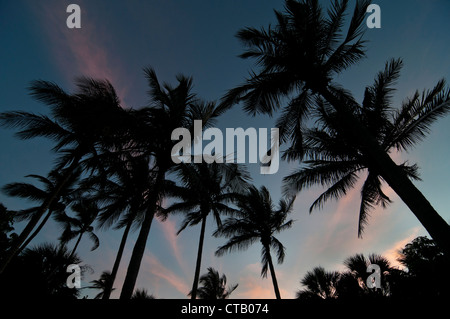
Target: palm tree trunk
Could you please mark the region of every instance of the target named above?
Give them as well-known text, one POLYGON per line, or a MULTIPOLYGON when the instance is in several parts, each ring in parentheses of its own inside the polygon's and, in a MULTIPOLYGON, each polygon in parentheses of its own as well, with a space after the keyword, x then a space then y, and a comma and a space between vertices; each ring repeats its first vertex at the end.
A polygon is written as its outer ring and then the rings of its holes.
POLYGON ((36 214, 30 221, 21 233, 17 239, 14 244, 9 250, 0 265, 0 275, 9 263, 18 253, 20 248, 24 248, 23 244, 45 212, 49 209, 50 205, 59 197, 61 191, 66 184, 69 180, 73 172, 78 165, 81 158, 78 154, 74 159, 72 163, 66 171, 61 181, 52 194, 41 206, 36 214))
POLYGON ((156 208, 159 195, 159 188, 163 182, 165 177, 165 171, 160 171, 156 177, 154 190, 150 196, 149 202, 150 204, 143 222, 131 256, 126 275, 121 292, 120 299, 131 299, 137 278, 142 260, 145 250, 147 240, 156 208))
POLYGON ((354 116, 347 106, 348 102, 341 99, 327 89, 319 89, 319 94, 323 96, 336 110, 340 116, 342 124, 343 132, 349 138, 357 142, 366 158, 409 208, 439 246, 450 256, 450 227, 447 223, 436 211, 425 197, 391 158, 380 146, 368 131, 354 116))
POLYGON ((69 259, 71 259, 75 253, 76 250, 80 242, 83 235, 83 233, 80 233, 80 234, 74 247, 69 257, 69 259))
POLYGON ((277 281, 274 267, 270 252, 270 247, 267 245, 265 245, 265 249, 269 252, 267 253, 268 257, 269 268, 271 275, 272 281, 274 289, 275 295, 277 299, 281 299, 281 297, 277 281))
POLYGON ((199 242, 197 258, 193 286, 191 294, 191 299, 196 299, 196 297, 198 285, 200 273, 202 254, 204 239, 206 224, 207 215, 205 215, 202 219, 201 229, 199 242))
POLYGON ((40 231, 46 223, 51 215, 53 211, 49 210, 47 214, 38 227, 33 233, 34 234, 30 235, 23 245, 20 247, 17 253, 18 254, 20 254, 23 249, 28 246, 28 245, 40 231))
POLYGON ((103 293, 102 299, 109 299, 111 294, 114 283, 119 267, 125 246, 129 232, 131 228, 133 221, 131 218, 124 231, 121 241, 112 270, 109 284, 107 284, 103 293))

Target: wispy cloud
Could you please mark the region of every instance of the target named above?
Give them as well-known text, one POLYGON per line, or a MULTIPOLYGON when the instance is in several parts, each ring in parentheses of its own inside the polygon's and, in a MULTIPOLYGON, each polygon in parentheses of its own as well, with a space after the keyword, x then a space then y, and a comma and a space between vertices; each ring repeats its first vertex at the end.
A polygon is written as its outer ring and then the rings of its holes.
POLYGON ((97 79, 108 79, 113 85, 117 91, 118 95, 122 100, 127 97, 128 87, 125 80, 126 76, 119 65, 113 61, 115 61, 112 51, 108 49, 105 41, 108 37, 104 30, 96 25, 93 19, 84 19, 87 15, 88 5, 82 1, 77 1, 82 10, 82 25, 81 29, 70 29, 66 27, 66 19, 68 15, 65 11, 65 6, 62 2, 57 2, 52 5, 47 2, 37 2, 33 5, 36 16, 40 19, 47 38, 49 42, 50 53, 53 57, 57 67, 68 82, 72 82, 76 76, 88 76, 97 79))
MULTIPOLYGON (((189 286, 182 277, 179 276, 174 272, 170 269, 166 267, 151 253, 147 253, 144 257, 142 263, 140 276, 146 277, 150 274, 158 279, 163 279, 178 291, 184 295, 186 295, 190 291, 189 286)), ((148 278, 151 282, 149 286, 154 288, 155 278, 148 278)))

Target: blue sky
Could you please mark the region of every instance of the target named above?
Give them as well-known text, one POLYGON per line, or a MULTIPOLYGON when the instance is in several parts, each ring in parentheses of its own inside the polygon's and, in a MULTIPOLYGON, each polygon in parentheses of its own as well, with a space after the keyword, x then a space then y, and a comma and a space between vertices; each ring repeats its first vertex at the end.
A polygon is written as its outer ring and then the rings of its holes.
MULTIPOLYGON (((153 66, 161 80, 175 83, 175 76, 180 73, 194 77, 195 93, 204 100, 217 100, 229 89, 242 82, 253 65, 251 61, 239 59, 242 47, 234 35, 241 28, 247 26, 261 27, 275 22, 273 9, 282 9, 283 1, 248 0, 244 1, 194 0, 110 1, 90 0, 62 1, 0 0, 0 111, 21 110, 45 114, 48 109, 30 98, 26 89, 32 79, 52 80, 70 92, 73 88, 73 80, 81 75, 110 79, 126 107, 140 107, 148 104, 147 88, 142 69, 147 66, 153 66), (66 6, 76 2, 81 8, 82 29, 69 30, 66 26, 66 6)), ((299 281, 307 271, 320 264, 328 269, 340 269, 345 258, 355 253, 382 253, 395 261, 395 251, 417 236, 427 233, 409 210, 389 188, 385 190, 395 202, 384 210, 378 209, 373 212, 363 238, 357 239, 357 219, 359 204, 359 186, 341 201, 327 203, 322 210, 309 215, 308 208, 322 189, 312 188, 298 195, 292 216, 296 221, 293 228, 278 236, 286 247, 286 262, 276 266, 282 297, 291 299, 300 287, 299 281)), ((403 57, 404 66, 394 99, 396 105, 416 91, 431 88, 440 78, 450 76, 450 42, 448 37, 450 4, 447 0, 417 1, 380 1, 373 1, 381 7, 382 29, 367 29, 365 37, 368 41, 366 59, 335 79, 361 101, 365 85, 370 85, 375 75, 391 57, 403 57)), ((185 298, 192 284, 200 225, 186 230, 177 237, 175 233, 180 225, 180 217, 171 217, 165 223, 155 222, 152 227, 136 288, 144 288, 159 298, 185 298)), ((397 162, 407 160, 420 166, 423 181, 415 183, 445 220, 450 221, 450 171, 448 167, 450 131, 450 118, 446 117, 434 125, 428 138, 408 154, 392 154, 397 162)), ((230 284, 240 283, 232 298, 274 298, 270 279, 260 279, 260 248, 257 244, 245 252, 238 252, 218 258, 213 253, 225 240, 210 238, 215 225, 208 223, 201 273, 211 266, 226 274, 230 284)), ((21 141, 13 137, 14 131, 0 128, 0 184, 27 180, 23 177, 28 174, 47 175, 55 158, 51 151, 52 144, 43 139, 21 141)), ((90 253, 91 242, 82 241, 79 254, 96 272, 86 276, 83 285, 99 277, 102 271, 111 269, 122 232, 113 230, 99 233, 101 244, 99 249, 90 253)), ((247 115, 237 106, 219 118, 218 127, 274 127, 274 119, 263 116, 254 118, 247 115)), ((282 162, 278 174, 261 177, 258 165, 250 165, 254 184, 268 186, 275 202, 280 198, 281 179, 297 165, 282 162)), ((112 297, 118 297, 135 238, 135 232, 128 242, 112 297)), ((55 241, 61 230, 51 222, 33 242, 55 241)), ((12 210, 29 207, 28 203, 0 194, 0 201, 12 210)), ((84 290, 83 294, 95 295, 95 291, 84 290)), ((18 232, 24 225, 15 224, 18 232)))

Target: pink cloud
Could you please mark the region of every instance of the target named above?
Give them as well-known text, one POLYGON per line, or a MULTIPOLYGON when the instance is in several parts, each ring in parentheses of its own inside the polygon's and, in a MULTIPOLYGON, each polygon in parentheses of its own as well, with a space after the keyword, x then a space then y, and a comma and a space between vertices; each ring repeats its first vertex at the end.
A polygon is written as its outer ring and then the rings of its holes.
POLYGON ((171 248, 174 256, 177 261, 178 265, 183 269, 186 269, 185 261, 182 255, 178 241, 179 237, 176 234, 177 230, 176 228, 176 224, 173 220, 169 219, 165 220, 167 221, 162 222, 158 221, 163 230, 163 233, 171 248))
MULTIPOLYGON (((154 255, 150 254, 146 254, 143 259, 141 267, 140 276, 145 276, 149 273, 154 276, 158 279, 163 279, 167 282, 179 292, 185 295, 190 291, 189 285, 185 281, 183 278, 177 275, 171 270, 163 265, 154 255)), ((149 279, 153 282, 155 280, 149 279)), ((154 287, 153 283, 151 286, 154 287)))
POLYGON ((50 53, 53 57, 59 69, 69 82, 73 81, 75 77, 83 75, 98 79, 107 79, 112 83, 116 90, 119 97, 123 100, 128 91, 128 87, 123 80, 125 77, 119 65, 114 62, 114 57, 111 52, 107 50, 105 41, 108 37, 101 28, 94 24, 94 19, 83 19, 88 15, 86 2, 77 1, 81 8, 81 17, 82 25, 81 29, 69 29, 66 25, 66 19, 69 15, 65 11, 65 5, 61 3, 50 5, 46 2, 37 2, 34 4, 35 12, 43 25, 44 30, 49 43, 50 53))
POLYGON ((404 267, 396 260, 399 256, 399 250, 400 250, 405 247, 405 245, 412 241, 412 240, 418 236, 421 229, 422 228, 418 226, 411 229, 406 237, 396 242, 389 248, 385 250, 382 254, 384 256, 390 261, 392 266, 395 266, 400 268, 404 267))

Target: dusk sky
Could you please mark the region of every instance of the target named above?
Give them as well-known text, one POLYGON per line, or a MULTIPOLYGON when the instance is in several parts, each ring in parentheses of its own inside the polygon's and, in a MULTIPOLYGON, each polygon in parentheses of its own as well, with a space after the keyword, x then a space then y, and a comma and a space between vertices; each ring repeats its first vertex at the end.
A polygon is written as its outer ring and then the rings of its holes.
MULTIPOLYGON (((234 34, 245 26, 264 27, 275 23, 274 9, 283 10, 283 1, 239 0, 178 0, 122 1, 78 0, 64 1, 0 0, 0 111, 20 110, 47 115, 48 107, 33 100, 26 89, 32 80, 41 79, 55 82, 71 93, 74 88, 74 80, 79 76, 108 79, 114 86, 125 108, 146 106, 149 100, 143 68, 149 66, 154 68, 160 80, 175 84, 175 76, 180 73, 194 78, 194 93, 204 100, 219 100, 228 90, 241 83, 254 66, 252 61, 237 58, 244 50, 234 34), (68 29, 66 8, 71 2, 81 6, 81 29, 68 29)), ((372 212, 362 239, 357 237, 361 182, 340 201, 330 201, 310 215, 308 209, 323 189, 315 187, 298 194, 291 217, 296 220, 293 227, 277 236, 287 249, 284 263, 275 267, 282 298, 293 298, 301 286, 299 282, 306 272, 319 265, 328 270, 340 270, 344 259, 356 253, 377 253, 385 255, 396 265, 396 251, 414 238, 428 234, 413 214, 389 187, 385 185, 385 191, 394 202, 386 209, 378 208, 372 212)), ((450 81, 450 19, 450 0, 406 1, 373 0, 381 9, 381 28, 366 30, 367 57, 334 80, 351 91, 360 102, 366 86, 371 85, 376 74, 390 58, 403 58, 404 65, 394 98, 396 107, 415 91, 432 88, 442 77, 450 81)), ((158 298, 186 298, 192 286, 200 226, 189 228, 176 236, 182 217, 171 217, 165 222, 155 221, 152 226, 136 287, 143 288, 158 298)), ((450 117, 446 116, 433 125, 428 137, 409 153, 391 155, 397 163, 407 161, 419 164, 422 181, 414 182, 441 216, 450 223, 450 117)), ((240 283, 230 298, 275 298, 270 278, 261 278, 260 249, 259 241, 245 252, 237 252, 220 257, 214 256, 214 251, 227 239, 210 237, 215 228, 211 217, 207 227, 201 274, 211 266, 226 274, 230 285, 240 283)), ((24 178, 28 174, 47 175, 56 157, 51 151, 52 143, 44 138, 22 141, 14 137, 14 129, 0 128, 0 186, 13 182, 33 180, 24 178)), ((94 270, 94 274, 87 273, 81 285, 87 286, 105 270, 111 270, 123 230, 98 231, 101 247, 90 253, 91 243, 88 239, 82 240, 78 255, 94 270)), ((219 118, 217 128, 273 128, 275 119, 267 116, 250 117, 238 105, 219 118)), ((282 178, 300 164, 281 162, 279 172, 273 175, 259 175, 259 164, 249 165, 254 184, 267 186, 275 203, 280 199, 282 178)), ((118 299, 137 231, 128 240, 112 296, 118 299)), ((30 245, 56 241, 60 234, 60 227, 51 221, 30 245)), ((22 209, 30 207, 32 203, 8 197, 0 192, 0 202, 10 209, 22 209)), ((85 289, 81 295, 95 296, 99 291, 85 289)), ((15 231, 19 232, 25 224, 14 224, 15 231)), ((328 1, 321 1, 326 8, 328 1)))

